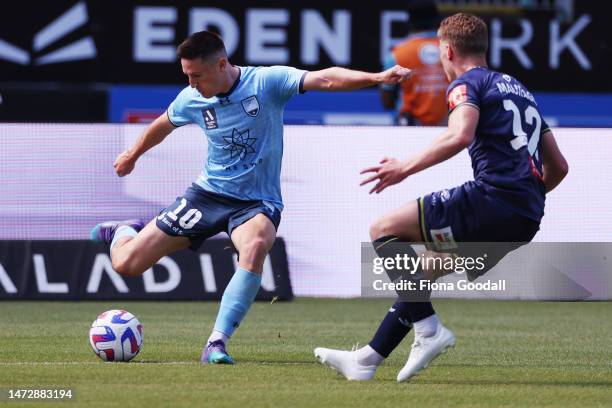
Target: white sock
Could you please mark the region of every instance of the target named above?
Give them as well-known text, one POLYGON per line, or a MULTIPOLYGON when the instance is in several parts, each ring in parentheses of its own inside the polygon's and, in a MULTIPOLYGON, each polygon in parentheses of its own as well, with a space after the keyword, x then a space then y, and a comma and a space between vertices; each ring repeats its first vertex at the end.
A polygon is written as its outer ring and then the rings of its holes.
POLYGON ((112 249, 117 242, 121 239, 125 237, 134 237, 138 234, 136 230, 131 227, 127 225, 122 225, 124 226, 121 226, 116 230, 111 243, 110 248, 112 249))
POLYGON ((437 327, 439 323, 439 320, 436 314, 432 315, 419 321, 413 323, 415 333, 415 337, 430 337, 435 335, 437 331, 437 327))
POLYGON ((375 365, 377 366, 381 364, 385 358, 373 349, 370 345, 367 345, 355 351, 357 354, 357 362, 362 365, 368 366, 375 365))
POLYGON ((217 340, 222 340, 225 345, 227 345, 229 338, 227 335, 219 331, 215 330, 213 330, 208 340, 207 344, 213 342, 217 340))

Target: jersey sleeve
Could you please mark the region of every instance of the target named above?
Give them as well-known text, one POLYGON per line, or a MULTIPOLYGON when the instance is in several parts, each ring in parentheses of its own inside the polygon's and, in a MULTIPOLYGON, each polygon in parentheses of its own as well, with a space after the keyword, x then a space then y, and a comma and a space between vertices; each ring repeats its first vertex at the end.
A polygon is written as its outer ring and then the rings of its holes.
POLYGON ((466 104, 473 106, 479 110, 481 102, 478 90, 476 88, 471 82, 463 80, 456 80, 449 85, 447 92, 447 102, 449 114, 459 105, 466 104))
MULTIPOLYGON (((389 52, 383 62, 383 70, 386 70, 391 68, 396 65, 397 65, 397 61, 395 55, 391 52, 389 52)), ((394 91, 398 85, 394 84, 388 84, 382 83, 379 88, 383 91, 394 91)))
POLYGON ((194 122, 189 115, 188 108, 188 104, 191 99, 191 95, 193 94, 193 89, 190 87, 186 87, 180 92, 174 100, 169 106, 167 110, 167 115, 169 120, 174 126, 178 127, 194 122))
POLYGON ((292 96, 298 93, 304 93, 303 85, 305 76, 308 71, 298 69, 286 66, 273 66, 271 67, 264 68, 264 73, 266 88, 270 90, 274 96, 278 97, 283 104, 287 102, 292 96))
POLYGON ((541 125, 541 129, 540 134, 542 135, 547 132, 552 130, 545 120, 543 116, 540 113, 542 123, 541 125))

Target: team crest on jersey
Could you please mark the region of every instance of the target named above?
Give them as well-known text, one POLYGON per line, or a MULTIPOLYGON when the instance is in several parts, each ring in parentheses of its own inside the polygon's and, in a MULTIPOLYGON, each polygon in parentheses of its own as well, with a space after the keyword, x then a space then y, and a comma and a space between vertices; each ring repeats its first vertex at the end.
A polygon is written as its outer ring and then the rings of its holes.
POLYGON ((448 99, 449 110, 453 109, 460 104, 467 101, 467 86, 464 84, 455 87, 449 94, 448 99))
POLYGON ((206 130, 217 129, 218 127, 217 116, 214 108, 207 108, 209 109, 204 109, 202 110, 202 114, 204 118, 205 126, 206 130))
POLYGON ((245 111, 249 116, 256 117, 258 114, 260 110, 260 106, 257 97, 254 95, 240 101, 242 102, 242 106, 245 111))
POLYGON ((436 250, 449 250, 456 249, 457 245, 454 239, 451 226, 440 229, 430 229, 431 236, 436 250))

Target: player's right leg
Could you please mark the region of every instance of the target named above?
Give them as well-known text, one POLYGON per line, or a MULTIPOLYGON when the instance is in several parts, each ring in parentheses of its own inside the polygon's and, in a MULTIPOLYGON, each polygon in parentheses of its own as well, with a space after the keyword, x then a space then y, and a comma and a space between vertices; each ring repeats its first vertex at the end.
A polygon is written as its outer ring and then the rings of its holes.
POLYGON ((124 276, 139 276, 154 265, 160 258, 173 252, 189 247, 190 243, 190 239, 183 236, 173 236, 169 235, 160 229, 156 224, 156 219, 153 219, 135 236, 131 239, 127 238, 121 239, 111 248, 111 257, 113 269, 124 276))
MULTIPOLYGON (((412 320, 408 312, 408 304, 398 299, 389 309, 369 344, 355 351, 346 351, 319 347, 314 350, 315 355, 319 361, 337 371, 348 379, 361 381, 373 379, 377 368, 399 344, 412 328, 412 320)), ((412 201, 386 214, 373 223, 370 229, 370 235, 377 252, 382 248, 400 240, 411 242, 421 241, 421 234, 419 229, 417 201, 412 201)))
POLYGON ((156 220, 154 219, 143 227, 142 220, 130 220, 122 222, 107 222, 96 225, 92 231, 92 240, 99 242, 105 242, 111 244, 111 257, 113 269, 120 274, 126 276, 139 276, 156 263, 162 257, 172 252, 188 247, 190 242, 188 238, 168 235, 156 225, 156 220))
MULTIPOLYGON (((393 238, 407 242, 423 242, 420 226, 419 215, 419 200, 414 200, 382 216, 373 223, 370 228, 370 236, 373 242, 380 240, 385 237, 393 238)), ((379 245, 384 244, 382 241, 379 245)))
POLYGON ((99 224, 92 230, 91 237, 94 241, 109 243, 111 247, 111 258, 113 267, 118 273, 128 276, 137 276, 143 273, 152 266, 162 257, 175 251, 189 247, 196 249, 209 237, 221 231, 223 227, 223 218, 225 214, 220 209, 214 195, 208 193, 195 184, 186 189, 184 195, 179 197, 143 228, 143 223, 139 220, 130 220, 122 222, 108 222, 99 224))

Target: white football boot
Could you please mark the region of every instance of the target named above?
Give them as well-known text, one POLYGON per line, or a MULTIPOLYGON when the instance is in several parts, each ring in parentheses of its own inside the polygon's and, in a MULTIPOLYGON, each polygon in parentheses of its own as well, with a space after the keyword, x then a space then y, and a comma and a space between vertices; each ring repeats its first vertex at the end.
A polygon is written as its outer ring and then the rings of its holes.
POLYGON ((454 334, 440 323, 438 323, 436 334, 430 337, 415 337, 409 357, 406 363, 398 374, 397 379, 398 382, 406 381, 417 374, 424 369, 437 357, 445 352, 447 348, 455 346, 456 340, 454 334))
POLYGON ((328 366, 349 380, 360 381, 364 381, 371 380, 374 376, 378 365, 362 365, 357 362, 357 351, 346 351, 319 347, 314 349, 314 353, 320 362, 328 366))

